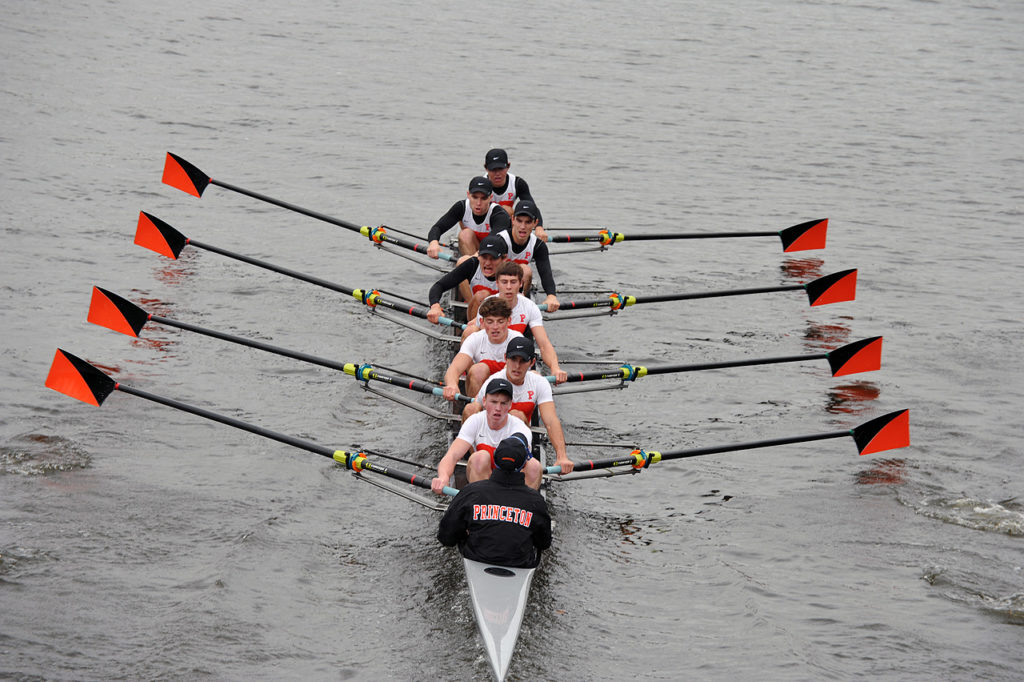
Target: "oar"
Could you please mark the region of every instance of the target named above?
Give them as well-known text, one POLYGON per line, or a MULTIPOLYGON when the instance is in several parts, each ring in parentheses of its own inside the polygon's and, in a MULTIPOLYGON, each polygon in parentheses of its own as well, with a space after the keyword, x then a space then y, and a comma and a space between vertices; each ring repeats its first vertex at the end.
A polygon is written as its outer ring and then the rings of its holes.
POLYGON ((828 218, 811 220, 777 231, 750 231, 706 233, 667 233, 625 234, 602 229, 596 234, 580 236, 572 235, 555 235, 550 237, 549 241, 555 243, 596 242, 606 247, 623 241, 694 239, 753 237, 764 237, 777 236, 781 238, 784 252, 820 249, 825 249, 828 218))
MULTIPOLYGON (((389 229, 420 240, 419 237, 384 226, 373 228, 359 225, 267 196, 253 191, 211 178, 194 165, 172 153, 167 153, 162 180, 166 184, 200 198, 207 186, 212 184, 337 226, 359 233, 377 244, 388 243, 423 254, 427 254, 427 244, 405 240, 387 233, 389 229)), ((458 256, 443 251, 438 258, 455 262, 458 256)))
MULTIPOLYGON (((378 306, 423 319, 427 319, 427 309, 420 306, 397 304, 381 298, 378 292, 373 290, 353 289, 310 275, 299 272, 188 238, 166 222, 144 211, 140 212, 134 243, 173 259, 177 258, 187 244, 287 276, 351 296, 371 308, 378 306)), ((464 330, 466 325, 446 317, 440 317, 437 324, 464 330)))
MULTIPOLYGON (((769 293, 805 290, 811 306, 817 306, 854 300, 856 295, 857 269, 850 269, 824 276, 807 283, 801 284, 692 293, 667 294, 646 296, 631 296, 614 293, 605 298, 576 301, 568 301, 560 303, 560 310, 607 307, 614 311, 633 305, 664 302, 769 293)), ((546 311, 546 304, 540 304, 540 308, 546 311)))
MULTIPOLYGON (((569 374, 566 382, 581 382, 608 379, 619 379, 623 381, 635 381, 643 376, 761 365, 812 361, 824 359, 828 361, 833 377, 841 376, 880 369, 882 342, 882 336, 876 336, 853 342, 827 352, 804 355, 751 359, 697 364, 680 364, 648 367, 625 364, 612 370, 569 374)), ((551 383, 555 382, 554 375, 544 377, 551 383)))
MULTIPOLYGON (((114 390, 130 394, 242 430, 333 459, 354 472, 369 471, 430 490, 432 479, 388 468, 369 461, 362 453, 337 450, 264 428, 223 415, 132 387, 115 381, 96 367, 62 349, 58 348, 45 383, 47 387, 94 406, 100 406, 114 390)), ((452 497, 458 493, 456 489, 446 486, 442 492, 452 497)))
MULTIPOLYGON (((661 452, 637 450, 624 457, 574 463, 574 472, 624 466, 631 466, 637 469, 644 469, 657 462, 735 451, 846 437, 853 437, 860 455, 874 454, 881 451, 905 447, 910 444, 909 431, 909 410, 901 410, 875 418, 849 430, 762 440, 736 444, 677 450, 661 452)), ((559 474, 562 468, 558 466, 548 466, 544 471, 549 474, 559 474)))
MULTIPOLYGON (((99 287, 94 287, 87 317, 87 321, 136 338, 146 323, 150 321, 298 360, 341 371, 365 382, 374 380, 427 394, 443 397, 443 387, 412 378, 394 377, 382 373, 367 363, 343 363, 202 327, 151 314, 125 298, 99 287)), ((473 398, 457 393, 455 399, 465 402, 472 402, 473 398)))

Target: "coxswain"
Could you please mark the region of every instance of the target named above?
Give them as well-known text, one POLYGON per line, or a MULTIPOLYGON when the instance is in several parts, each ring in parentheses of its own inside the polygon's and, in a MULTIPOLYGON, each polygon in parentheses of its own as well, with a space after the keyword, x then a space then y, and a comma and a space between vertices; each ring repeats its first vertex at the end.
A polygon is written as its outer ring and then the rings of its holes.
MULTIPOLYGON (((560 368, 557 354, 544 327, 542 314, 537 304, 520 292, 520 286, 523 276, 523 268, 517 263, 505 261, 497 268, 495 277, 498 293, 484 300, 492 298, 501 298, 509 304, 511 311, 509 324, 510 328, 524 335, 528 334, 532 335, 540 352, 541 358, 554 375, 558 384, 567 381, 567 373, 560 368)), ((464 339, 481 328, 481 318, 479 314, 467 327, 463 335, 464 339)))
POLYGON ((546 295, 547 312, 555 312, 559 307, 559 302, 556 296, 556 287, 552 273, 548 248, 546 243, 538 238, 534 231, 539 225, 540 211, 533 200, 522 200, 516 206, 511 229, 500 233, 508 248, 507 258, 523 266, 522 290, 529 294, 532 284, 532 274, 531 261, 536 263, 542 287, 546 295))
MULTIPOLYGON (((532 435, 528 426, 520 419, 509 414, 512 403, 514 390, 508 379, 492 379, 487 383, 482 411, 472 416, 463 423, 458 434, 439 463, 436 478, 432 479, 431 489, 441 495, 443 487, 449 485, 457 463, 468 455, 467 478, 470 483, 488 478, 493 468, 493 454, 499 442, 515 433, 521 434, 527 446, 532 443, 532 435)), ((535 489, 539 489, 543 472, 541 464, 531 456, 522 468, 526 484, 535 489)))
POLYGON ((520 333, 509 328, 510 307, 504 299, 495 297, 487 300, 481 305, 479 311, 482 322, 481 329, 466 338, 444 374, 443 397, 453 401, 458 391, 458 380, 464 372, 466 376, 466 394, 472 396, 480 390, 487 378, 505 366, 505 348, 511 338, 522 337, 520 333))
MULTIPOLYGON (((504 149, 491 149, 486 153, 484 167, 488 178, 492 184, 492 201, 502 206, 508 212, 509 216, 513 217, 513 208, 517 200, 533 200, 528 184, 524 178, 514 175, 509 172, 510 165, 507 153, 504 149)), ((537 231, 537 235, 539 239, 546 242, 548 238, 547 234, 543 227, 542 218, 538 215, 539 225, 537 231)))
MULTIPOLYGON (((556 453, 556 463, 562 467, 562 474, 569 474, 573 469, 573 464, 567 455, 564 432, 555 409, 551 387, 548 380, 533 369, 536 362, 534 342, 525 337, 515 337, 508 342, 505 353, 505 367, 491 376, 508 380, 513 385, 513 399, 510 413, 528 424, 532 423, 532 419, 535 411, 546 429, 548 438, 556 453)), ((466 405, 463 411, 463 421, 482 410, 485 394, 481 388, 474 402, 466 405)))
POLYGON ((494 451, 495 468, 488 478, 465 485, 448 506, 439 524, 437 539, 445 546, 457 546, 465 558, 485 563, 517 568, 533 568, 539 564, 542 552, 550 547, 552 540, 551 520, 546 502, 540 493, 526 485, 522 467, 531 459, 525 439, 516 434, 501 441, 494 451))
POLYGON ((457 202, 429 229, 427 255, 437 260, 441 246, 439 241, 441 236, 456 224, 460 226, 458 240, 460 253, 465 257, 476 253, 480 241, 490 234, 508 229, 512 225, 507 211, 498 210, 499 206, 492 201, 492 184, 486 177, 478 176, 470 180, 466 199, 457 202))
POLYGON ((457 266, 437 280, 431 287, 428 293, 429 307, 426 319, 435 324, 443 313, 440 303, 441 296, 446 291, 458 288, 467 305, 467 319, 473 320, 477 315, 480 303, 486 298, 498 292, 495 276, 497 269, 505 259, 507 251, 506 242, 498 235, 491 235, 480 241, 478 254, 460 261, 457 266))

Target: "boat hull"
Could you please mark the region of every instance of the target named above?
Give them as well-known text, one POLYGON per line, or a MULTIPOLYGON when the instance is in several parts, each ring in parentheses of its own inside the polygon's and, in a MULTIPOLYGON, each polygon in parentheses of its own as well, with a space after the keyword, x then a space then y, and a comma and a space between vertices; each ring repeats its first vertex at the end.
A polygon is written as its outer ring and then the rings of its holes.
POLYGON ((495 675, 499 681, 505 678, 518 637, 526 606, 535 568, 514 568, 492 565, 464 558, 464 565, 476 622, 495 675))

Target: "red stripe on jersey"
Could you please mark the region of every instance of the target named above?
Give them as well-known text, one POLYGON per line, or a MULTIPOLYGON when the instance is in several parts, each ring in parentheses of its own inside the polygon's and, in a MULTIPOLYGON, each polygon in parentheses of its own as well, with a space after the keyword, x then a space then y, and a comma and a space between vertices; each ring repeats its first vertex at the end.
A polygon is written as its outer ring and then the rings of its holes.
POLYGON ((511 409, 521 411, 525 416, 526 423, 530 423, 533 411, 536 405, 533 401, 526 401, 524 402, 513 402, 511 409))
POLYGON ((490 369, 490 373, 493 374, 499 371, 504 368, 506 363, 503 361, 497 361, 488 359, 484 359, 480 361, 490 369))
POLYGON ((490 294, 496 294, 498 293, 497 289, 492 288, 478 284, 472 286, 472 290, 474 294, 482 291, 486 291, 490 294))

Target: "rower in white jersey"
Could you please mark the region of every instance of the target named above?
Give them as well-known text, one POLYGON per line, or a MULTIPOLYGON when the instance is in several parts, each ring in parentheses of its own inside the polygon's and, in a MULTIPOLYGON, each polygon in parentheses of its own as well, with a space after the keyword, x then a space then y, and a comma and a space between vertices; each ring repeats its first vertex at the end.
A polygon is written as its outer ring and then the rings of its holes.
MULTIPOLYGON (((536 361, 535 346, 529 338, 517 337, 508 342, 505 353, 505 367, 491 376, 490 380, 498 378, 507 379, 514 387, 510 414, 518 417, 528 424, 532 423, 535 410, 546 431, 556 454, 556 464, 561 466, 563 475, 572 472, 573 464, 567 455, 564 433, 555 409, 551 387, 548 379, 533 370, 536 361)), ((484 409, 485 391, 481 388, 476 397, 476 401, 465 406, 463 413, 463 421, 484 409)))
POLYGON ((535 229, 539 227, 540 212, 534 201, 526 199, 519 202, 516 206, 511 228, 498 234, 505 242, 508 248, 508 259, 522 265, 524 269, 523 283, 523 291, 529 293, 532 285, 532 274, 531 261, 536 263, 541 285, 547 296, 544 302, 548 312, 555 312, 559 307, 547 244, 540 240, 535 233, 535 229))
MULTIPOLYGON (((495 379, 488 382, 484 392, 483 410, 464 422, 458 434, 439 463, 437 477, 432 480, 431 487, 434 492, 440 494, 443 487, 449 485, 457 462, 468 454, 467 475, 469 482, 487 479, 494 467, 493 454, 499 442, 515 433, 522 434, 528 446, 532 443, 532 432, 522 420, 509 414, 512 403, 513 387, 507 379, 495 379)), ((540 463, 531 457, 522 468, 527 485, 539 490, 543 472, 540 463)))
POLYGON ((511 309, 504 299, 496 297, 487 300, 479 307, 482 318, 482 329, 467 337, 446 371, 444 377, 443 397, 448 400, 454 400, 458 390, 458 382, 461 375, 466 374, 466 395, 475 395, 490 375, 505 367, 505 348, 509 339, 523 336, 508 327, 511 309))
MULTIPOLYGON (((519 264, 507 261, 498 266, 495 277, 498 293, 483 301, 499 298, 507 302, 511 310, 509 324, 510 328, 522 334, 531 334, 540 350, 541 358, 556 378, 556 383, 560 384, 567 380, 567 373, 560 368, 558 357, 545 329, 541 312, 534 302, 519 292, 522 278, 522 268, 519 264)), ((482 323, 480 314, 469 324, 463 334, 464 340, 481 328, 482 323)))
POLYGON ((498 209, 498 205, 491 201, 493 187, 489 179, 478 175, 470 181, 466 199, 456 202, 449 209, 429 230, 427 256, 437 259, 440 249, 440 237, 453 226, 459 225, 458 241, 460 253, 464 256, 470 256, 476 253, 480 241, 490 234, 510 228, 510 220, 507 212, 498 209))
MULTIPOLYGON (((491 149, 486 153, 484 166, 488 178, 492 184, 492 201, 502 206, 512 218, 512 210, 517 200, 533 200, 528 184, 524 178, 514 175, 509 172, 510 165, 506 151, 502 149, 491 149)), ((542 219, 537 231, 538 238, 546 242, 548 237, 542 225, 542 219)))

